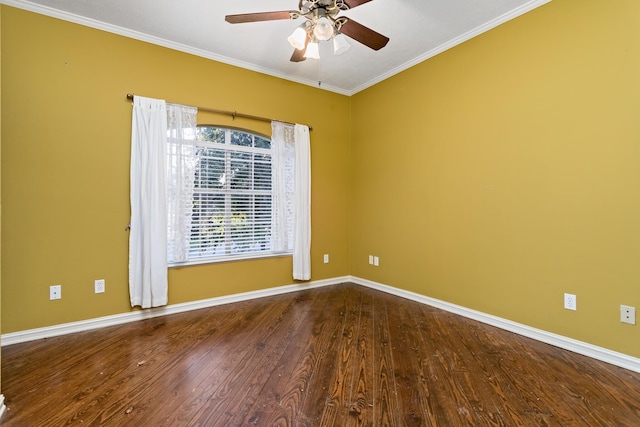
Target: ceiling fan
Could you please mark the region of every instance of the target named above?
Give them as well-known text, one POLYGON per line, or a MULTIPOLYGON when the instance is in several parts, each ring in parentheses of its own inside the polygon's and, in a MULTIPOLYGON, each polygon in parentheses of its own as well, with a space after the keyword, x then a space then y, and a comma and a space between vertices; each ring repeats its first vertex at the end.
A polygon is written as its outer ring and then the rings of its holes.
POLYGON ((295 49, 290 61, 295 62, 303 61, 307 58, 319 59, 318 42, 333 39, 334 53, 339 54, 349 49, 349 45, 346 40, 345 35, 365 45, 374 50, 379 50, 388 43, 389 38, 344 16, 337 16, 340 12, 354 8, 372 0, 300 0, 297 10, 250 13, 243 14, 227 15, 224 19, 231 24, 276 20, 296 19, 302 17, 306 20, 289 36, 288 40, 295 49))

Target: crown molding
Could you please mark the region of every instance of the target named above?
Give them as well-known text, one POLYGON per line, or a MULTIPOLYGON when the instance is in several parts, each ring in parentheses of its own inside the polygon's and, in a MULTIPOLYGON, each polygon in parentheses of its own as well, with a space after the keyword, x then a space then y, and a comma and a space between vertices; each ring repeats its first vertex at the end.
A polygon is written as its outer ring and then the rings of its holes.
POLYGON ((193 47, 122 27, 56 9, 24 0, 0 0, 0 4, 15 7, 24 10, 111 33, 193 55, 267 75, 285 80, 344 95, 349 95, 349 91, 329 85, 323 83, 320 88, 317 81, 292 77, 257 65, 216 54, 206 50, 193 47))
POLYGON ((3 4, 96 29, 153 44, 223 63, 278 78, 344 95, 351 96, 433 57, 466 41, 530 11, 551 1, 552 0, 533 0, 439 46, 351 90, 347 90, 329 85, 324 84, 320 87, 317 81, 293 77, 243 61, 216 54, 206 50, 200 49, 143 33, 74 14, 24 0, 0 0, 0 4, 3 4))
POLYGON ((532 0, 527 3, 465 33, 403 64, 357 87, 351 91, 349 91, 349 95, 353 95, 387 79, 420 63, 486 32, 500 25, 518 17, 532 10, 552 1, 553 0, 532 0))

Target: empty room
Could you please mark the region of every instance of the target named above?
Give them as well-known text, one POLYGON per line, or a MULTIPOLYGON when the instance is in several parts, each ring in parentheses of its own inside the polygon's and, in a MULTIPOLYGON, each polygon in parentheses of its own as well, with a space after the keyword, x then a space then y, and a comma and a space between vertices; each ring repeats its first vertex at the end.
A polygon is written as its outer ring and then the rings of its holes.
POLYGON ((115 426, 640 426, 640 330, 635 317, 640 298, 640 8, 638 0, 397 0, 142 1, 0 0, 1 201, 0 256, 0 426, 110 425, 115 426))

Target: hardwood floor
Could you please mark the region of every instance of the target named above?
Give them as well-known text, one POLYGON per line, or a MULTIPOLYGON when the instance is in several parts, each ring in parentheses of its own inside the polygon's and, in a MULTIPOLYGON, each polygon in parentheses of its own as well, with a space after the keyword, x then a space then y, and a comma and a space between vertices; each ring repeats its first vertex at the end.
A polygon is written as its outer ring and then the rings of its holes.
POLYGON ((411 301, 351 284, 345 284, 211 308, 39 341, 8 346, 2 349, 2 390, 8 407, 0 426, 28 426, 106 425, 117 426, 418 426, 640 426, 640 375, 411 301))

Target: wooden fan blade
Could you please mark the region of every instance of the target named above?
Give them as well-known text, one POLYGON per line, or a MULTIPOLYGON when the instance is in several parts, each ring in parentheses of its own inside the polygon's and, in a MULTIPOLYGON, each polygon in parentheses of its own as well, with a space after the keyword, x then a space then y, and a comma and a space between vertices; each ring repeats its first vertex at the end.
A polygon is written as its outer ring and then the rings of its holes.
POLYGON ((368 2, 372 0, 343 0, 344 3, 351 9, 352 9, 360 5, 368 2))
POLYGON ((304 56, 306 52, 307 46, 309 42, 309 37, 307 34, 305 41, 305 45, 303 49, 295 49, 291 57, 290 61, 293 62, 301 62, 307 59, 304 56))
POLYGON ((362 25, 351 19, 347 19, 340 29, 340 32, 349 37, 375 50, 378 50, 385 46, 388 42, 390 38, 378 33, 371 29, 362 25))
POLYGON ((248 13, 244 14, 228 15, 224 17, 226 21, 233 24, 254 22, 276 20, 280 20, 293 19, 299 15, 299 11, 273 11, 275 12, 270 12, 248 13))
POLYGON ((304 56, 305 52, 306 52, 306 48, 304 49, 295 49, 290 59, 291 62, 301 62, 307 60, 304 56))

